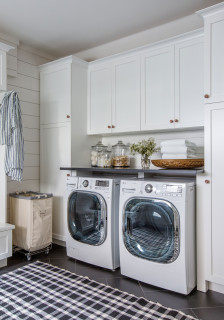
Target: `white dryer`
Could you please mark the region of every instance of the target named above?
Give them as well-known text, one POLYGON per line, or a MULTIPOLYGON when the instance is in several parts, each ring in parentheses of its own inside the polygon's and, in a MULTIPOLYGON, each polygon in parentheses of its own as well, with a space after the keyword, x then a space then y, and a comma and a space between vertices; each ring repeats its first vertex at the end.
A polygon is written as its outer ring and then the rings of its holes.
POLYGON ((78 177, 78 187, 68 192, 67 228, 66 246, 68 256, 88 263, 113 270, 119 267, 119 232, 118 228, 119 222, 119 191, 120 181, 111 179, 99 178, 89 178, 78 177))
POLYGON ((120 248, 120 259, 121 273, 131 278, 156 286, 184 294, 188 294, 196 285, 195 237, 195 186, 194 182, 150 181, 126 181, 122 180, 120 186, 120 209, 119 226, 120 248))

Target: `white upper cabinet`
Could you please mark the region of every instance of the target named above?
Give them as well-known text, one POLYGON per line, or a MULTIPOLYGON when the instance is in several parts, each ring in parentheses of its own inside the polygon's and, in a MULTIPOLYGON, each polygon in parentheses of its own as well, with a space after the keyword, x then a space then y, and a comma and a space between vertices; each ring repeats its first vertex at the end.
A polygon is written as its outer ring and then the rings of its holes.
POLYGON ((89 70, 88 97, 88 134, 99 134, 140 131, 153 130, 164 130, 178 128, 191 128, 203 126, 203 37, 201 31, 197 31, 157 44, 142 48, 131 53, 127 53, 90 63, 89 70))
POLYGON ((130 57, 118 61, 114 63, 112 71, 113 73, 113 79, 112 83, 113 87, 112 104, 112 132, 121 132, 140 131, 140 61, 139 57, 130 57))
POLYGON ((111 69, 110 65, 102 65, 90 67, 88 75, 89 75, 88 84, 88 134, 96 133, 94 134, 101 133, 106 133, 111 132, 111 123, 112 101, 112 82, 111 69))
POLYGON ((57 65, 52 68, 45 69, 41 70, 40 75, 40 89, 41 93, 40 98, 40 104, 41 108, 40 117, 40 124, 50 124, 68 122, 72 121, 71 120, 71 63, 67 63, 57 65), (58 90, 55 88, 61 88, 58 90))
POLYGON ((202 10, 198 12, 204 19, 205 47, 204 45, 205 55, 205 79, 204 92, 205 102, 208 103, 219 102, 224 101, 224 65, 223 61, 224 53, 224 43, 223 39, 224 31, 224 4, 222 3, 212 7, 202 10))
POLYGON ((95 134, 102 133, 140 131, 140 61, 139 57, 128 57, 126 58, 117 60, 103 65, 99 64, 90 66, 89 71, 88 96, 88 134, 95 134))
POLYGON ((204 122, 204 101, 203 97, 204 87, 203 73, 204 69, 203 50, 203 37, 201 36, 195 39, 184 41, 176 45, 175 46, 175 103, 174 122, 176 128, 195 127, 203 126, 204 122))
POLYGON ((142 94, 141 117, 141 130, 166 129, 173 127, 174 109, 174 49, 173 45, 168 47, 162 48, 156 50, 152 50, 142 55, 142 94))

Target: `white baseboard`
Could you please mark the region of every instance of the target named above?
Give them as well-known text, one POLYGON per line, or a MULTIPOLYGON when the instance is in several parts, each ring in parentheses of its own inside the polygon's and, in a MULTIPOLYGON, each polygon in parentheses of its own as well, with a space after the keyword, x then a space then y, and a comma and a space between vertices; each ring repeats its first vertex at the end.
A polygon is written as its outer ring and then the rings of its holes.
POLYGON ((52 236, 52 238, 57 240, 64 241, 65 243, 66 239, 66 236, 53 233, 52 236))
POLYGON ((217 284, 215 283, 209 282, 209 290, 215 291, 220 293, 224 294, 224 285, 217 284))
POLYGON ((66 247, 66 242, 64 241, 53 238, 53 240, 52 240, 54 244, 56 244, 60 246, 66 247))

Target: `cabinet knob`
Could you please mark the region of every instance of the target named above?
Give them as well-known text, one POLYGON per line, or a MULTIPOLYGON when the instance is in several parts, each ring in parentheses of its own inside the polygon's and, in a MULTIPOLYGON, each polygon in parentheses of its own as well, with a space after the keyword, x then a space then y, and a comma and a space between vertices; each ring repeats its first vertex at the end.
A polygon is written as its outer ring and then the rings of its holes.
POLYGON ((176 123, 180 121, 177 119, 174 120, 176 123))
POLYGON ((210 97, 209 94, 205 94, 204 97, 204 98, 208 99, 210 97))
POLYGON ((175 121, 171 120, 170 119, 170 123, 173 123, 175 121))
POLYGON ((68 115, 65 117, 69 119, 70 117, 70 115, 68 115))
POLYGON ((115 128, 114 124, 113 126, 112 124, 112 128, 115 128))
POLYGON ((70 177, 70 174, 67 174, 67 177, 70 177))
POLYGON ((210 180, 207 180, 206 178, 205 182, 206 184, 210 184, 210 180))
POLYGON ((109 126, 108 124, 108 128, 111 128, 110 124, 109 126))

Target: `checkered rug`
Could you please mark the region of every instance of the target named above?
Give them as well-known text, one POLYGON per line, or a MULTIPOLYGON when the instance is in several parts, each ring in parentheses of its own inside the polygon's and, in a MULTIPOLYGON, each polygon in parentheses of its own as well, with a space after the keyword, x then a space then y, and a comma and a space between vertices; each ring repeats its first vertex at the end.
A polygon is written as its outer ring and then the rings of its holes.
POLYGON ((0 320, 19 319, 25 319, 34 320, 38 319, 63 320, 73 319, 88 320, 86 319, 97 320, 105 319, 134 320, 141 319, 146 320, 150 319, 157 320, 159 319, 168 320, 176 319, 183 320, 195 319, 179 311, 167 308, 157 303, 151 302, 143 298, 139 298, 132 295, 93 281, 86 277, 80 276, 49 264, 43 263, 38 261, 17 269, 16 270, 0 276, 0 320))

